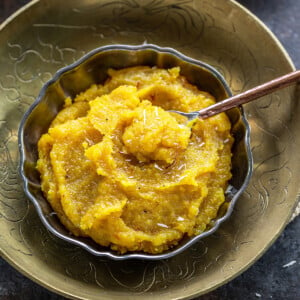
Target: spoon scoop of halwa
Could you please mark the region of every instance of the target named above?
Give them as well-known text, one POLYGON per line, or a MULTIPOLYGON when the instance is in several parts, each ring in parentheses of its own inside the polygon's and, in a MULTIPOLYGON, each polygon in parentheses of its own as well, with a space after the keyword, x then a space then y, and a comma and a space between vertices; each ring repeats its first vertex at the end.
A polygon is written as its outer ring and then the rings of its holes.
MULTIPOLYGON (((134 155, 139 162, 161 161, 169 164, 173 163, 178 153, 187 148, 191 132, 189 128, 178 123, 176 119, 169 113, 157 106, 153 106, 150 101, 146 100, 141 101, 136 87, 132 86, 120 86, 107 95, 97 98, 90 102, 90 110, 88 115, 94 127, 100 131, 107 138, 97 145, 93 148, 103 147, 101 144, 105 142, 112 143, 115 138, 121 137, 121 142, 125 145, 122 148, 123 153, 134 155), (120 132, 123 132, 121 136, 115 134, 120 132)), ((92 146, 87 152, 87 157, 91 151, 94 151, 92 146)), ((99 148, 97 151, 102 152, 99 148)))
POLYGON ((38 144, 39 156, 37 167, 41 174, 42 188, 45 195, 65 226, 75 235, 88 236, 103 246, 108 246, 122 253, 129 251, 142 251, 150 253, 160 253, 176 245, 185 235, 192 236, 203 232, 216 216, 220 206, 225 200, 224 192, 231 177, 231 147, 233 140, 230 134, 231 125, 226 115, 221 114, 206 120, 197 120, 192 128, 185 126, 182 118, 165 111, 172 109, 187 111, 197 110, 214 103, 213 97, 191 85, 179 73, 179 67, 167 70, 147 67, 135 67, 116 71, 109 70, 110 77, 105 84, 93 86, 73 99, 66 99, 65 108, 60 112, 52 123, 48 132, 42 136, 38 144))

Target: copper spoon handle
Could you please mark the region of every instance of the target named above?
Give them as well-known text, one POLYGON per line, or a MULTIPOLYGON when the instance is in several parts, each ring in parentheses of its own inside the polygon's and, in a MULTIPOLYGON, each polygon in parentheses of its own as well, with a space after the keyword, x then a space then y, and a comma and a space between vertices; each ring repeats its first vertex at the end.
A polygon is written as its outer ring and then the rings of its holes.
POLYGON ((210 106, 199 111, 198 117, 204 119, 225 111, 237 106, 244 104, 280 89, 292 84, 296 82, 300 79, 300 70, 298 70, 287 74, 251 89, 247 91, 224 100, 216 103, 216 104, 210 106))

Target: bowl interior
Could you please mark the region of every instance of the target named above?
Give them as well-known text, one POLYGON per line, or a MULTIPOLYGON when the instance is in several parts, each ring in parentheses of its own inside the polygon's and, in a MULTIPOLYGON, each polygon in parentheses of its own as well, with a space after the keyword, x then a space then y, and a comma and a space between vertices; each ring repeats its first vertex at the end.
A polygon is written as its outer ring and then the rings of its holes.
POLYGON ((184 56, 173 49, 161 48, 153 45, 129 46, 116 45, 99 48, 88 54, 76 63, 57 72, 53 79, 46 84, 35 102, 24 116, 19 130, 19 144, 21 155, 21 175, 25 184, 25 191, 34 204, 42 221, 49 230, 63 239, 83 247, 95 255, 110 257, 114 259, 138 258, 145 259, 158 259, 167 258, 184 250, 199 239, 208 235, 216 230, 221 222, 228 218, 238 197, 245 188, 250 178, 252 166, 252 159, 249 144, 249 127, 241 108, 234 108, 227 112, 232 124, 232 133, 235 139, 232 151, 232 177, 224 205, 219 210, 219 215, 209 229, 200 235, 193 238, 186 238, 176 247, 160 255, 144 254, 140 253, 121 255, 99 245, 87 238, 79 238, 71 235, 60 222, 41 192, 40 183, 40 176, 36 169, 36 162, 38 158, 37 143, 43 133, 47 132, 49 125, 63 105, 66 97, 72 97, 85 90, 93 84, 103 83, 107 78, 107 72, 109 68, 119 69, 127 67, 143 65, 154 66, 161 68, 170 68, 178 65, 181 70, 181 74, 187 78, 189 82, 196 85, 199 89, 209 92, 219 101, 224 99, 231 95, 230 89, 220 74, 212 67, 184 56))

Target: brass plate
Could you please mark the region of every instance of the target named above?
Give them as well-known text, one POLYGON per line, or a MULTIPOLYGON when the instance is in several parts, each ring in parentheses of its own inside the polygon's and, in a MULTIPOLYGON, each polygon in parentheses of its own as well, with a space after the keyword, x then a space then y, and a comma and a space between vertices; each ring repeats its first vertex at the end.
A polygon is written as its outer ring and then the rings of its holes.
POLYGON ((17 168, 19 163, 17 137, 19 123, 24 113, 37 96, 42 85, 60 68, 75 61, 85 53, 99 46, 110 44, 133 44, 152 43, 164 47, 172 47, 185 54, 210 64, 218 69, 229 83, 233 92, 237 93, 293 70, 293 66, 287 54, 270 32, 252 15, 233 1, 225 0, 195 1, 185 0, 177 1, 163 0, 157 1, 113 0, 34 0, 0 27, 0 236, 1 255, 21 272, 42 285, 65 296, 78 299, 175 299, 189 298, 205 293, 230 280, 242 272, 259 258, 281 232, 292 214, 297 199, 300 164, 297 155, 300 144, 299 126, 300 108, 297 104, 299 96, 295 85, 244 107, 252 129, 251 142, 254 158, 254 171, 249 187, 239 200, 231 217, 215 234, 201 241, 185 252, 167 260, 150 262, 136 261, 118 262, 96 257, 79 248, 68 244, 50 234, 41 223, 33 206, 24 195, 17 168))

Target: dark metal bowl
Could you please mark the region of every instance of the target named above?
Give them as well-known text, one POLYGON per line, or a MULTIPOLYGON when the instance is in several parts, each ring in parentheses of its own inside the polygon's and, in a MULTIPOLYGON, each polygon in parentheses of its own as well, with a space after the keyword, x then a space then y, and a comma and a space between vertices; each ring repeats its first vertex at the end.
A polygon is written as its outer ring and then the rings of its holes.
POLYGON ((81 238, 73 236, 60 222, 41 190, 40 181, 40 175, 36 169, 36 164, 38 157, 37 144, 42 134, 46 133, 51 122, 62 108, 66 97, 69 96, 73 97, 95 83, 103 83, 107 77, 107 69, 112 68, 117 69, 134 66, 145 65, 166 68, 180 66, 181 74, 187 78, 189 82, 196 85, 202 90, 209 92, 219 101, 231 96, 231 91, 222 76, 212 67, 202 62, 187 57, 171 48, 163 48, 153 45, 146 44, 137 46, 119 45, 105 46, 94 50, 73 64, 58 71, 51 80, 44 85, 38 97, 23 117, 19 130, 20 171, 24 184, 24 190, 34 205, 42 221, 48 230, 65 241, 78 245, 97 256, 107 257, 115 260, 138 259, 156 260, 169 258, 183 251, 201 239, 211 234, 217 230, 221 223, 228 219, 232 212, 235 203, 248 184, 252 171, 252 155, 250 150, 249 131, 249 125, 244 115, 242 108, 234 108, 227 112, 232 124, 232 133, 235 139, 232 151, 232 177, 229 187, 226 192, 226 202, 220 207, 219 212, 211 227, 199 235, 191 238, 185 238, 174 248, 162 254, 131 253, 122 255, 106 247, 102 247, 89 238, 81 238))

